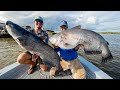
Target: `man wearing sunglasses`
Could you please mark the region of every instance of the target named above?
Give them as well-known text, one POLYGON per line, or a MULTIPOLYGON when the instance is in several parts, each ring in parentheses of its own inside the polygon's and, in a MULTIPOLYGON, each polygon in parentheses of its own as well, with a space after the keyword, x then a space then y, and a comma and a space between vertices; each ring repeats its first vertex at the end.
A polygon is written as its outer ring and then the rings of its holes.
MULTIPOLYGON (((43 64, 42 59, 40 57, 33 53, 28 52, 30 51, 26 51, 22 53, 18 56, 17 61, 18 62, 21 64, 30 64, 30 68, 28 70, 28 74, 32 74, 34 71, 38 62, 39 62, 40 68, 41 70, 46 71, 48 69, 47 65, 43 64)), ((38 17, 35 17, 34 21, 35 29, 31 31, 31 32, 41 38, 44 42, 48 44, 48 38, 49 40, 48 35, 45 31, 42 30, 43 24, 43 18, 40 16, 36 16, 38 17)))

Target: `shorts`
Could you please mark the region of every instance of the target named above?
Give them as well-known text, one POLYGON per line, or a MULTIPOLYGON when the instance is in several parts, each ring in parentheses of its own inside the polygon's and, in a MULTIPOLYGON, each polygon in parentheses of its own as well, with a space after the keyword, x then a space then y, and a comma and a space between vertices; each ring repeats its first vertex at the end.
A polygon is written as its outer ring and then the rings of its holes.
POLYGON ((30 55, 32 58, 32 54, 28 51, 25 52, 30 55))

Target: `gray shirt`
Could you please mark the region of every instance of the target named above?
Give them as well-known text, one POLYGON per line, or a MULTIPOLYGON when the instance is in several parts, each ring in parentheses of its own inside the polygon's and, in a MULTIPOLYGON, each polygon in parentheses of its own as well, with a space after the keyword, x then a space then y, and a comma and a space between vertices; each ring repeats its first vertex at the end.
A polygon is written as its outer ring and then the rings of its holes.
POLYGON ((31 32, 39 37, 46 43, 48 44, 49 37, 48 36, 47 32, 43 30, 39 33, 36 34, 35 31, 36 30, 32 30, 31 32))

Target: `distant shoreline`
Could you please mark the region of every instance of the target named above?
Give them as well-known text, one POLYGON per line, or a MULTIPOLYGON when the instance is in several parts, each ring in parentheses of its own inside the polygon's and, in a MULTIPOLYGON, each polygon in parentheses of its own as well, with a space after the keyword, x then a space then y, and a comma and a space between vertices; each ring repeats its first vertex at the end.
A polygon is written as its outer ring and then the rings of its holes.
MULTIPOLYGON (((120 32, 98 32, 96 33, 103 34, 120 34, 120 32)), ((58 34, 54 32, 55 33, 51 33, 53 34, 51 35, 58 34)))
MULTIPOLYGON (((96 32, 99 34, 120 34, 120 32, 96 32)), ((0 34, 0 38, 11 38, 11 37, 8 33, 6 34, 0 34)), ((53 35, 57 33, 54 32, 50 34, 52 34, 53 35)))
POLYGON ((120 32, 98 32, 96 33, 103 34, 120 34, 120 32))

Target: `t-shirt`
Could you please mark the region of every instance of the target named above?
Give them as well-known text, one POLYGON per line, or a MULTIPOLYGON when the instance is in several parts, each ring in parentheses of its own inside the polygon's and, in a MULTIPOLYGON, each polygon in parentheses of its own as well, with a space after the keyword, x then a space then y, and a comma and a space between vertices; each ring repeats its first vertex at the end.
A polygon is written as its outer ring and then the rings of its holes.
POLYGON ((36 34, 35 31, 36 30, 32 30, 31 32, 41 38, 44 42, 48 44, 49 37, 48 36, 47 32, 43 30, 40 30, 42 31, 36 34))
POLYGON ((77 58, 78 56, 77 51, 74 49, 66 49, 58 48, 53 49, 57 52, 61 52, 60 53, 61 58, 67 61, 68 60, 73 60, 77 58))

